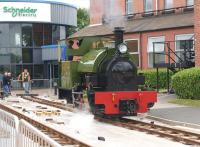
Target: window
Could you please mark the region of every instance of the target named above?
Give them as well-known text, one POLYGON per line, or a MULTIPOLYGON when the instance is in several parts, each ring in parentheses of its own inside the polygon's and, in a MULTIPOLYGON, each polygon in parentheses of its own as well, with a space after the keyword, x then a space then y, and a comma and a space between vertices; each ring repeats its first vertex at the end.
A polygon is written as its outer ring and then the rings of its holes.
POLYGON ((193 6, 194 4, 194 0, 187 0, 187 6, 193 6))
POLYGON ((165 0, 165 9, 171 9, 173 6, 173 0, 165 0))
POLYGON ((33 49, 31 48, 23 48, 22 51, 22 59, 23 63, 32 63, 33 59, 33 49))
POLYGON ((57 41, 60 40, 60 32, 61 34, 60 30, 60 26, 56 25, 53 25, 52 28, 52 34, 53 40, 53 44, 57 44, 57 41))
POLYGON ((144 0, 144 11, 146 12, 154 10, 152 8, 152 0, 144 0))
POLYGON ((9 28, 9 24, 3 23, 1 24, 0 25, 0 47, 9 47, 9 34, 8 36, 9 28))
POLYGON ((194 44, 193 38, 194 40, 194 34, 183 34, 181 35, 176 35, 176 50, 175 48, 176 53, 178 56, 177 58, 176 56, 176 62, 180 62, 179 56, 183 61, 184 59, 184 51, 185 49, 189 49, 193 50, 194 48, 193 44, 194 44))
POLYGON ((127 40, 124 42, 126 42, 128 49, 129 52, 133 58, 135 65, 139 67, 140 66, 139 51, 139 41, 137 40, 127 40))
POLYGON ((9 25, 9 36, 10 40, 9 38, 10 42, 10 46, 13 47, 21 47, 21 25, 20 24, 12 23, 9 25))
POLYGON ((155 53, 161 53, 159 54, 155 54, 155 63, 165 63, 165 55, 161 54, 165 52, 165 47, 164 43, 161 43, 165 41, 165 37, 164 36, 160 36, 158 37, 149 37, 148 40, 148 55, 149 67, 153 67, 153 51, 155 51, 155 53))
POLYGON ((36 64, 42 64, 43 60, 42 62, 42 49, 40 48, 36 48, 34 49, 33 50, 33 63, 36 64))
POLYGON ((10 64, 11 62, 10 49, 6 48, 0 48, 0 65, 10 64))
POLYGON ((22 49, 20 48, 10 48, 11 64, 12 63, 18 63, 18 64, 22 63, 22 49))
POLYGON ((42 79, 43 78, 43 74, 44 66, 42 65, 34 65, 34 71, 33 78, 36 79, 42 79))
POLYGON ((25 47, 31 47, 32 45, 32 24, 22 24, 22 45, 25 47))
POLYGON ((43 45, 43 25, 41 24, 33 24, 33 38, 34 46, 39 47, 43 45))
POLYGON ((48 45, 52 44, 52 25, 46 24, 44 26, 44 45, 48 45))
POLYGON ((66 39, 68 35, 67 36, 66 30, 67 30, 65 26, 60 26, 60 39, 66 39))
POLYGON ((126 0, 126 15, 133 14, 133 0, 126 0))

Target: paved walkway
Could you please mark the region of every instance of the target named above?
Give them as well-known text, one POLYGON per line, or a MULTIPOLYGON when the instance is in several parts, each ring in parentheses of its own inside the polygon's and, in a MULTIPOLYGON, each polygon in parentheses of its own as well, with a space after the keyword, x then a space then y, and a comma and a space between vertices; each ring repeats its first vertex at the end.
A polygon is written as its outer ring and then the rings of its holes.
POLYGON ((188 123, 190 123, 200 125, 200 108, 195 107, 185 106, 175 104, 167 103, 171 100, 176 98, 176 96, 174 95, 159 95, 158 100, 158 102, 154 107, 149 113, 149 115, 166 119, 188 123))

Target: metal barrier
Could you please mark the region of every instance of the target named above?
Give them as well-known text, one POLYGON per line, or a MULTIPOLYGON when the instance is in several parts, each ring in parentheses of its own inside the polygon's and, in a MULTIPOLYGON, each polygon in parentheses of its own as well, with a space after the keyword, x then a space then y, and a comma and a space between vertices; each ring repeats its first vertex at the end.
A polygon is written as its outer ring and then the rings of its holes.
POLYGON ((13 115, 2 110, 0 110, 0 147, 16 147, 16 140, 18 132, 18 127, 19 121, 17 117, 13 115))
POLYGON ((19 125, 18 141, 18 146, 16 147, 61 147, 61 145, 56 142, 46 135, 31 125, 25 121, 24 120, 20 120, 19 125))
POLYGON ((20 120, 15 116, 7 112, 0 109, 0 147, 61 147, 61 145, 56 142, 52 139, 37 129, 30 124, 23 120, 20 120))
MULTIPOLYGON (((57 81, 57 79, 32 79, 32 81, 30 85, 32 89, 37 88, 52 88, 54 84, 54 81, 57 81)), ((12 83, 12 89, 16 90, 20 90, 23 89, 22 84, 22 82, 20 82, 17 80, 12 80, 11 85, 12 83)))

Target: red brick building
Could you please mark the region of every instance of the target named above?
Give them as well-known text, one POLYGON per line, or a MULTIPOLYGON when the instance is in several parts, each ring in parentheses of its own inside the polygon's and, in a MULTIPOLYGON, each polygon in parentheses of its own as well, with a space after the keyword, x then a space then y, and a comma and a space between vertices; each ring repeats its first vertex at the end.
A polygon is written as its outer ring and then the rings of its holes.
MULTIPOLYGON (((122 26, 125 30, 125 40, 129 48, 129 52, 131 53, 139 67, 143 69, 153 67, 153 60, 155 59, 156 62, 165 63, 169 63, 168 56, 161 54, 167 52, 169 47, 176 55, 171 55, 170 63, 171 62, 179 61, 179 58, 183 59, 183 46, 189 46, 193 51, 193 44, 194 34, 194 0, 94 0, 90 0, 91 4, 90 9, 90 25, 82 30, 74 34, 74 37, 83 36, 112 36, 114 27, 118 27, 122 26), (168 44, 157 44, 153 46, 154 42, 168 42, 168 44), (153 56, 153 50, 159 53, 153 56)), ((197 57, 196 65, 200 65, 200 53, 196 53, 197 57)), ((200 21, 196 23, 196 29, 197 33, 200 29, 200 21)), ((200 16, 195 14, 195 20, 200 20, 200 16)), ((196 5, 200 5, 200 0, 196 0, 196 5)), ((200 32, 196 36, 196 38, 200 38, 200 32)), ((199 11, 200 6, 199 6, 195 11, 199 11)), ((196 42, 198 43, 200 50, 200 42, 196 42)))

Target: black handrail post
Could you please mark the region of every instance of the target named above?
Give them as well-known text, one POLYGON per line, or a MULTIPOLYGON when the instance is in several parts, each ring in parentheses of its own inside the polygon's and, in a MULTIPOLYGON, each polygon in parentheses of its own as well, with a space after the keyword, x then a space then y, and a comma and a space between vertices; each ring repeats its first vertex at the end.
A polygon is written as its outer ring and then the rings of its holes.
POLYGON ((153 42, 153 67, 155 67, 155 42, 153 42))
POLYGON ((157 92, 159 92, 159 71, 158 67, 156 68, 157 72, 157 92))
POLYGON ((167 68, 167 89, 168 95, 170 92, 170 83, 169 72, 169 68, 167 68))
POLYGON ((168 49, 168 64, 169 66, 167 68, 167 90, 169 95, 170 83, 170 82, 169 79, 170 81, 169 76, 169 68, 171 67, 171 63, 170 58, 171 60, 170 49, 170 43, 169 42, 167 43, 168 49))

